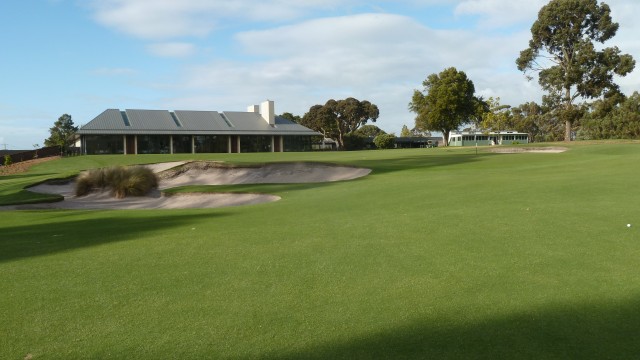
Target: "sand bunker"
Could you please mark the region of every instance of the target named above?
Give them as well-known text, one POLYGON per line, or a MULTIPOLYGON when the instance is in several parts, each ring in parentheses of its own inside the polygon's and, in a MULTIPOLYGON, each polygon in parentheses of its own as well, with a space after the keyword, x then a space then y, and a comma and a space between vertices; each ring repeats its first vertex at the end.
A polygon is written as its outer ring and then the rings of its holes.
POLYGON ((561 153, 567 151, 568 149, 564 147, 500 147, 496 148, 492 148, 488 151, 495 153, 509 154, 518 153, 561 153))
POLYGON ((180 165, 159 173, 160 181, 160 189, 163 189, 186 185, 226 185, 230 184, 303 183, 329 182, 354 179, 368 175, 372 170, 362 168, 339 166, 329 164, 313 163, 272 163, 259 166, 230 166, 226 164, 217 162, 191 162, 180 165))
POLYGON ((218 162, 173 162, 157 164, 146 165, 156 172, 160 180, 159 189, 146 196, 115 199, 107 192, 99 192, 80 197, 74 195, 75 181, 46 183, 29 188, 28 190, 41 193, 59 194, 65 197, 63 202, 5 206, 0 209, 5 210, 63 209, 173 209, 196 208, 214 208, 255 204, 276 201, 281 197, 267 194, 232 194, 228 193, 206 194, 180 194, 168 196, 163 194, 162 190, 178 186, 272 183, 307 183, 349 180, 368 175, 372 170, 367 169, 316 163, 278 163, 259 166, 232 166, 218 162))

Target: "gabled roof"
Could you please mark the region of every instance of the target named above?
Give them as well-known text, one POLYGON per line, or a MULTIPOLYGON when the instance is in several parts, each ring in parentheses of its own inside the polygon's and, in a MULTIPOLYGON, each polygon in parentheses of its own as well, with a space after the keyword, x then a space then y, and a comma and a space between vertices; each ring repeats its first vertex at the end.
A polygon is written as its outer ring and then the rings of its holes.
POLYGON ((229 112, 176 110, 171 112, 166 110, 141 110, 129 109, 122 111, 115 109, 108 109, 79 129, 78 134, 85 135, 131 134, 166 135, 271 135, 321 135, 316 132, 301 125, 281 117, 276 117, 274 125, 269 125, 259 113, 245 112, 229 112))

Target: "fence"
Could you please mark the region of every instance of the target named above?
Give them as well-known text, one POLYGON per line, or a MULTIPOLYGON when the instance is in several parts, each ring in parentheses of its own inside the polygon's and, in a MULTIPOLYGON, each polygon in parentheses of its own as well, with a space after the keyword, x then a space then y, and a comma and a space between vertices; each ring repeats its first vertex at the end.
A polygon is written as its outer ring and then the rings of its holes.
MULTIPOLYGON (((61 155, 60 148, 56 146, 51 147, 45 147, 38 149, 25 151, 17 153, 7 154, 11 157, 12 163, 16 163, 20 162, 34 159, 61 155)), ((1 160, 1 163, 4 164, 4 156, 1 160)))

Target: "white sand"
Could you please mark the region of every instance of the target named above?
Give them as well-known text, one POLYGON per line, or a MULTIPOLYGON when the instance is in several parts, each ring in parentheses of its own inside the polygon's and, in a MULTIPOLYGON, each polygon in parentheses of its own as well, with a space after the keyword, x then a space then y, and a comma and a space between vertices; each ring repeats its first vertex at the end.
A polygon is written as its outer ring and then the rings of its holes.
POLYGON ((0 207, 0 210, 75 209, 173 209, 196 208, 214 208, 255 204, 277 201, 281 197, 265 194, 232 194, 228 193, 206 194, 183 194, 168 196, 163 195, 160 190, 178 186, 271 183, 309 183, 348 180, 368 175, 372 170, 359 168, 312 163, 284 163, 268 164, 258 167, 227 167, 220 163, 206 162, 173 162, 158 164, 146 165, 160 176, 159 189, 146 196, 116 199, 107 192, 99 192, 80 197, 74 196, 75 182, 71 181, 65 184, 41 184, 27 189, 34 192, 64 195, 64 202, 6 206, 0 207))
POLYGON ((490 149, 490 152, 507 154, 520 153, 561 153, 567 151, 568 149, 564 147, 499 147, 490 149))

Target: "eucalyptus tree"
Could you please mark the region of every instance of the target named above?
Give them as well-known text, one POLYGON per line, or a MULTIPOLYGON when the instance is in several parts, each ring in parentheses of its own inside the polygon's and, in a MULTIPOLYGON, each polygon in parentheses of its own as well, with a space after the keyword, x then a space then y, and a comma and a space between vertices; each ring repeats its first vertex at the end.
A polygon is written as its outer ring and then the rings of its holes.
POLYGON ((593 42, 602 44, 614 37, 619 27, 611 18, 609 5, 602 3, 598 4, 597 0, 551 0, 548 4, 542 7, 531 29, 532 38, 529 42, 529 47, 521 52, 516 62, 518 69, 526 74, 531 71, 538 73, 539 84, 547 92, 549 97, 558 98, 560 107, 558 113, 565 126, 565 141, 570 141, 572 126, 582 113, 575 106, 578 99, 593 99, 619 92, 619 88, 614 81, 614 75, 625 76, 635 68, 635 62, 631 55, 622 54, 618 47, 599 48, 593 42))
POLYGON ((323 105, 315 105, 303 116, 301 124, 322 133, 325 137, 330 138, 336 141, 339 149, 345 149, 345 136, 354 132, 369 121, 375 122, 379 116, 379 110, 377 106, 366 100, 361 101, 352 97, 342 100, 329 100, 323 105))

